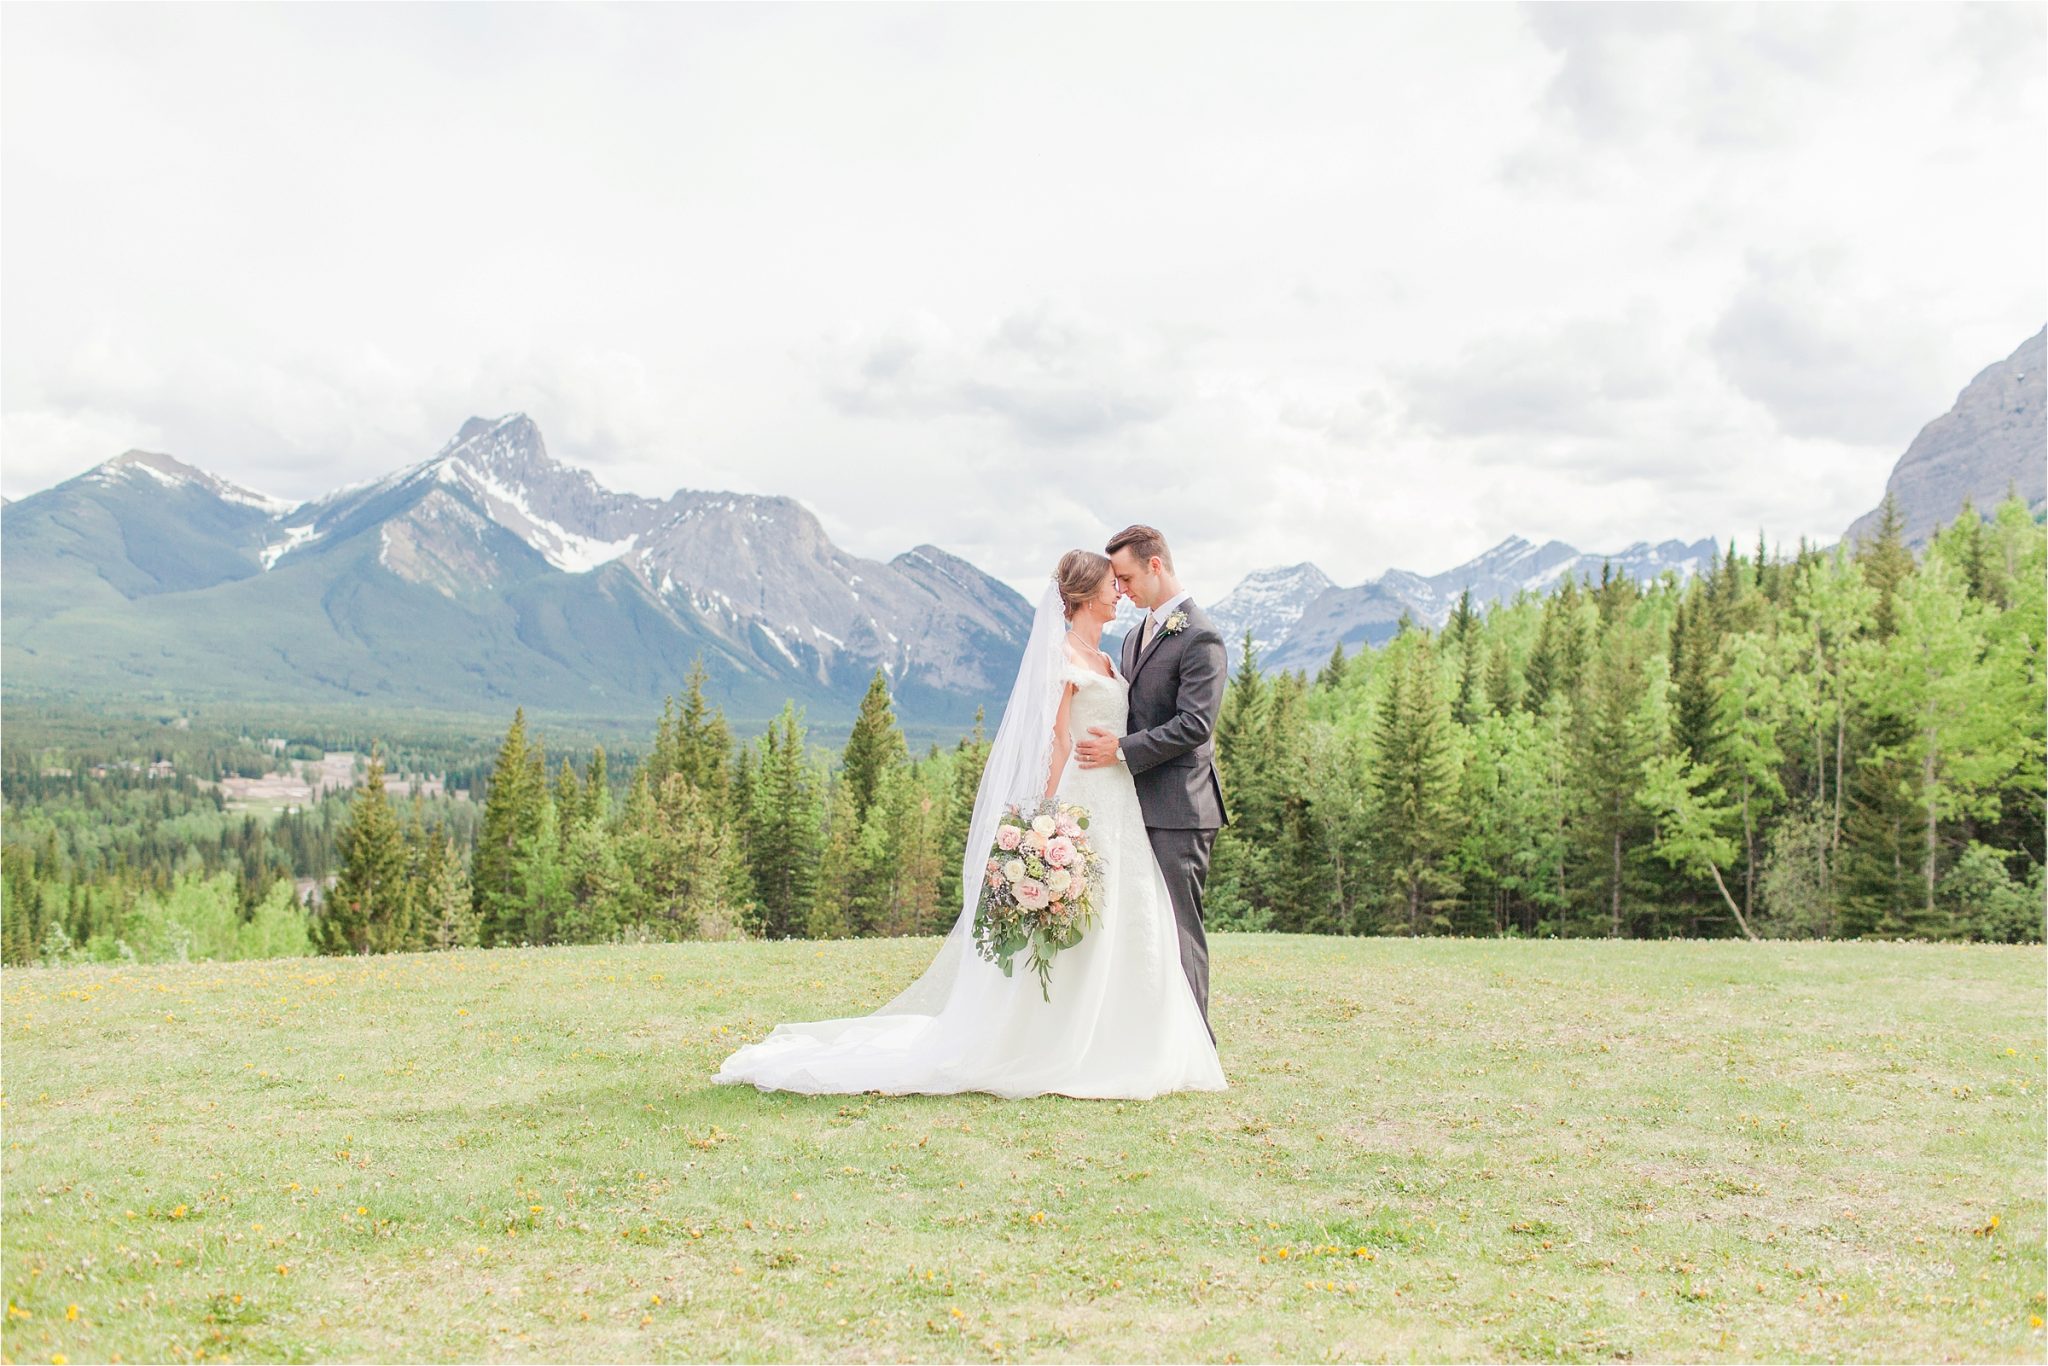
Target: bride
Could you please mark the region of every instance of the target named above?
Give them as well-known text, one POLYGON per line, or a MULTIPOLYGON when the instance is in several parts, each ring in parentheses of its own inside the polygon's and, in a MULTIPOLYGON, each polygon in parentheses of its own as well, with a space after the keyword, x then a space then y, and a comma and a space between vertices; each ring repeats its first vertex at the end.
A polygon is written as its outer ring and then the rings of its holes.
POLYGON ((1119 601, 1109 559, 1077 548, 1063 556, 1037 606, 1032 631, 977 792, 963 864, 963 906, 931 965, 905 990, 871 1015, 782 1025, 727 1057, 713 1081, 804 1093, 947 1093, 977 1091, 1015 1098, 1052 1093, 1089 1098, 1148 1098, 1176 1090, 1222 1090, 1226 1085, 1218 1056, 1180 961, 1174 912, 1148 840, 1131 773, 1122 763, 1088 770, 1068 763, 1076 739, 1094 725, 1125 731, 1127 684, 1098 642, 1119 601), (972 922, 999 818, 1007 805, 1056 794, 1091 811, 1089 838, 1109 862, 1091 929, 1053 962, 1049 1003, 1020 957, 1010 978, 974 952, 972 922))

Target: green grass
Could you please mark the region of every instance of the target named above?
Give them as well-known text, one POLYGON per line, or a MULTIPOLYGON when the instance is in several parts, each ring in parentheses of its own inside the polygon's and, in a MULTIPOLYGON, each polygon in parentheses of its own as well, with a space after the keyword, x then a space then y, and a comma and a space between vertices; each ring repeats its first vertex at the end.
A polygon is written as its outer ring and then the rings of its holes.
POLYGON ((1138 1103, 771 1095, 708 1084, 720 1057, 778 1021, 866 1011, 920 968, 934 941, 648 946, 114 969, 4 972, 4 1352, 7 1360, 417 1358, 496 1359, 2041 1359, 2044 1349, 2043 949, 1865 944, 1412 942, 1220 935, 1213 1009, 1231 1090, 1138 1103))

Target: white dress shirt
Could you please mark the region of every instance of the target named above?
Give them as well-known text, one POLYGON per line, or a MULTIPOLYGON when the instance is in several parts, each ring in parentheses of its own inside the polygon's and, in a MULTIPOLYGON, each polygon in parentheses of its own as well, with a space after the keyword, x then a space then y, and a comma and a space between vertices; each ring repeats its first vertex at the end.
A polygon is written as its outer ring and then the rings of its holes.
POLYGON ((1155 636, 1159 627, 1178 605, 1189 598, 1190 594, 1187 590, 1183 590, 1165 602, 1154 608, 1148 613, 1147 621, 1141 630, 1148 634, 1141 634, 1141 651, 1150 644, 1151 638, 1155 636))

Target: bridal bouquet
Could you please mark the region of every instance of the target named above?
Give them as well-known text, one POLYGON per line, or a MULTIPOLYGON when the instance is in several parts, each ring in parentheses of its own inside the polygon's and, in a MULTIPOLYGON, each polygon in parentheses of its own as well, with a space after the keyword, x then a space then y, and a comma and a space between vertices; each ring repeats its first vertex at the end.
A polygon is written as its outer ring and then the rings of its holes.
POLYGON ((1029 948, 1029 964, 1040 978, 1042 995, 1049 1002, 1049 976, 1054 956, 1078 943, 1095 916, 1096 889, 1106 869, 1106 859, 1092 848, 1085 834, 1090 819, 1086 808, 1048 798, 1027 805, 1010 805, 1001 819, 986 868, 974 925, 976 951, 1011 976, 1014 955, 1029 948))

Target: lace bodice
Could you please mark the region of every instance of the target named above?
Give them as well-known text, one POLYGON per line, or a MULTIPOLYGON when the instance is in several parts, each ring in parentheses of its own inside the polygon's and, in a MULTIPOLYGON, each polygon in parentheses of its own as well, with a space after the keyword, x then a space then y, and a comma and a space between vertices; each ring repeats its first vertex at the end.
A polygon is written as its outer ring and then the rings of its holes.
POLYGON ((1076 691, 1069 703, 1069 738, 1075 740, 1085 737, 1091 727, 1100 725, 1118 735, 1124 734, 1128 716, 1128 685, 1121 676, 1101 674, 1075 665, 1070 661, 1063 666, 1062 677, 1076 685, 1076 691))

